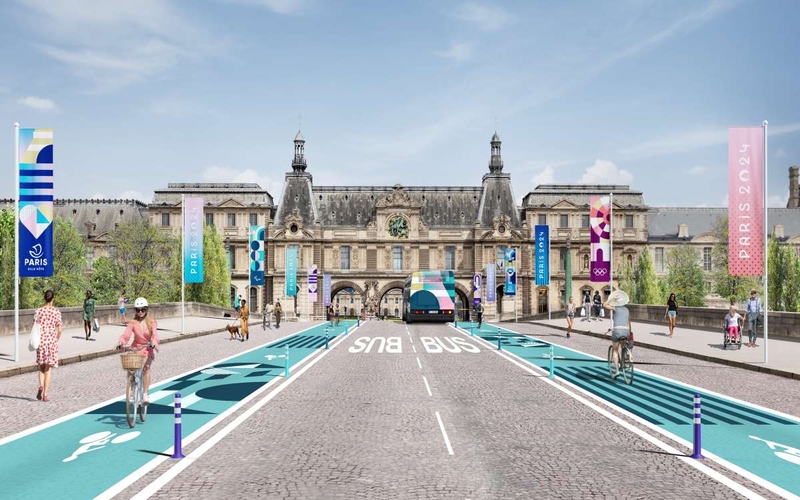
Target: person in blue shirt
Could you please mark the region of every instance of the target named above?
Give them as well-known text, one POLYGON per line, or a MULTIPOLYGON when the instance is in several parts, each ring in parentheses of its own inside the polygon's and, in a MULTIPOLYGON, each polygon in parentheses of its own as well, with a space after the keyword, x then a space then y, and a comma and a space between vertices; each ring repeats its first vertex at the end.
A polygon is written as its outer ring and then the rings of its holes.
POLYGON ((759 316, 763 313, 763 309, 761 301, 757 294, 757 290, 753 289, 750 292, 750 297, 747 302, 745 310, 748 329, 748 335, 749 341, 746 345, 749 347, 756 347, 758 320, 759 316))

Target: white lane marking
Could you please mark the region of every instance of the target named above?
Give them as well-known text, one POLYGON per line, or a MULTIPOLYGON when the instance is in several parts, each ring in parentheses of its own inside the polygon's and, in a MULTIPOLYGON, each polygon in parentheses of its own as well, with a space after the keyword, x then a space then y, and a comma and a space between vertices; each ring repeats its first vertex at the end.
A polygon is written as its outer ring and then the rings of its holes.
POLYGON ((431 390, 427 380, 425 376, 423 376, 423 379, 429 396, 432 396, 431 390))
POLYGON ((415 354, 416 352, 415 346, 413 346, 412 344, 412 349, 415 354))
POLYGON ((160 400, 170 396, 175 396, 173 395, 179 391, 162 390, 153 392, 149 396, 149 403, 153 403, 160 400))
POLYGON ((410 341, 413 345, 413 337, 410 336, 410 341))
POLYGON ((422 369, 422 366, 420 361, 418 357, 416 359, 418 363, 420 369, 422 369))
MULTIPOLYGON (((271 392, 253 405, 207 440, 196 449, 134 496, 131 500, 145 500, 157 492, 215 445, 239 426, 270 401, 284 389, 302 375, 334 348, 346 339, 342 337, 326 350, 324 350, 301 369, 297 371, 271 392)), ((281 380, 280 376, 272 380, 281 380)))
MULTIPOLYGON (((0 439, 0 446, 29 435, 91 412, 95 410, 119 401, 124 400, 124 394, 53 420, 0 439)), ((317 324, 305 329, 254 347, 248 350, 237 353, 230 356, 190 370, 155 384, 151 384, 151 389, 173 383, 176 380, 215 365, 221 363, 264 347, 270 344, 276 343, 290 337, 310 330, 318 326, 317 324)), ((123 382, 122 375, 120 375, 120 381, 123 382)))
MULTIPOLYGON (((187 408, 196 403, 204 399, 196 395, 196 393, 193 393, 181 398, 181 408, 187 408)), ((174 407, 174 402, 169 405, 174 407)))
POLYGON ((447 448, 449 455, 455 455, 452 448, 441 418, 439 412, 435 412, 435 413, 447 448))
MULTIPOLYGON (((568 390, 547 377, 539 376, 538 379, 554 387, 599 413, 603 416, 623 427, 679 459, 715 480, 750 499, 764 499, 759 495, 733 480, 689 457, 664 442, 627 422, 583 397, 568 390)), ((560 379, 562 383, 594 399, 608 407, 673 440, 691 449, 692 444, 655 426, 635 415, 612 404, 565 380, 560 379)), ((798 498, 793 494, 743 470, 739 473, 737 466, 730 464, 704 449, 704 455, 726 467, 731 466, 731 470, 776 493, 780 490, 780 494, 786 498, 798 498)), ((508 352, 488 349, 533 375, 545 375, 549 372, 508 352)), ((480 337, 478 340, 490 346, 494 345, 480 337)), ((465 336, 470 333, 457 329, 465 336)))

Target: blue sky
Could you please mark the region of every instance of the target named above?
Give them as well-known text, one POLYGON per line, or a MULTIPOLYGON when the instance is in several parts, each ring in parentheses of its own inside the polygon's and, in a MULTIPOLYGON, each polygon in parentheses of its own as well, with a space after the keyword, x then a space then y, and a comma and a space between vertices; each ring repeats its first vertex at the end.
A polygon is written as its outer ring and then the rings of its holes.
POLYGON ((149 203, 154 190, 172 182, 257 182, 278 198, 293 152, 292 140, 301 122, 309 168, 316 185, 479 185, 489 162, 489 139, 496 128, 503 141, 503 157, 518 199, 541 183, 622 183, 644 192, 645 202, 654 206, 724 206, 727 198, 727 127, 769 122, 769 185, 771 206, 786 206, 788 167, 800 163, 800 65, 798 60, 800 1, 654 0, 475 2, 437 0, 390 2, 299 0, 227 0, 104 2, 84 0, 6 0, 0 22, 0 111, 8 130, 0 139, 8 161, 0 185, 0 197, 13 197, 13 125, 55 128, 56 198, 135 197, 149 203))

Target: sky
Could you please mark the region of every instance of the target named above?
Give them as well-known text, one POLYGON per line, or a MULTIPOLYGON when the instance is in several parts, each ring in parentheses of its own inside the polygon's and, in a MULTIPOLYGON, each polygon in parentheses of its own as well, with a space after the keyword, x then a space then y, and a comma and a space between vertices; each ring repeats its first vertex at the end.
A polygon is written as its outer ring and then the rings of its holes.
POLYGON ((302 128, 308 167, 316 185, 478 186, 488 169, 491 136, 496 130, 501 138, 504 164, 518 201, 541 183, 624 183, 641 192, 650 206, 721 207, 727 204, 727 128, 769 123, 769 206, 785 206, 788 195, 788 166, 800 164, 800 32, 800 1, 717 0, 497 1, 410 0, 395 2, 328 0, 138 0, 134 2, 97 2, 93 0, 5 0, 0 18, 0 114, 8 131, 0 136, 7 167, 0 169, 0 199, 14 196, 13 125, 54 128, 55 198, 135 198, 146 203, 169 182, 257 182, 279 201, 285 173, 291 170, 294 135, 302 128))

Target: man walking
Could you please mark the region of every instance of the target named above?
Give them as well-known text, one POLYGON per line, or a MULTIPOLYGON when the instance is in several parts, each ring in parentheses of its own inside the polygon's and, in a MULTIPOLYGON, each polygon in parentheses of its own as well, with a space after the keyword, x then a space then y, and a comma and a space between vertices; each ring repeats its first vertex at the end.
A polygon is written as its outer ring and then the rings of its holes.
POLYGON ((757 294, 757 290, 753 289, 750 292, 750 297, 747 302, 745 310, 746 312, 746 317, 748 328, 748 333, 749 341, 746 345, 749 347, 757 347, 756 343, 757 337, 757 330, 759 317, 763 312, 762 304, 757 294))

